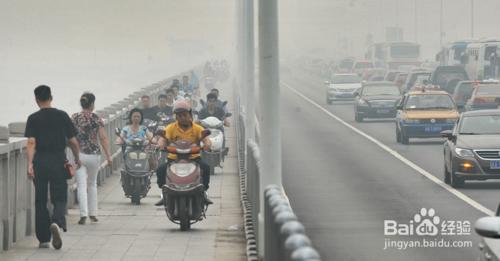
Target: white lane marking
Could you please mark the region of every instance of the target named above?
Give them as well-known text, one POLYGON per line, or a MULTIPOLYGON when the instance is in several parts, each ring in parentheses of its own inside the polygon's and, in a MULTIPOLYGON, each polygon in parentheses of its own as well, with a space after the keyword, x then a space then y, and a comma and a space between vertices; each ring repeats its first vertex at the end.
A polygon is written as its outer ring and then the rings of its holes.
POLYGON ((418 172, 419 173, 435 183, 442 187, 462 200, 473 207, 485 214, 490 216, 494 216, 495 212, 487 208, 466 195, 459 191, 446 184, 445 183, 417 165, 386 145, 374 138, 353 126, 343 120, 309 98, 294 88, 287 84, 282 82, 283 85, 294 92, 296 94, 339 122, 377 145, 390 154, 418 172))

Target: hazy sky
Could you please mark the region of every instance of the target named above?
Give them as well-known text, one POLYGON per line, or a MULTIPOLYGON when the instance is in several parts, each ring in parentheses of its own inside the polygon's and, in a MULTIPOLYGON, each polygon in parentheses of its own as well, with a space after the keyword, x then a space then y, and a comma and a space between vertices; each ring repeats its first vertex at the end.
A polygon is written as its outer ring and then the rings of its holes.
POLYGON ((87 0, 82 1, 64 0, 0 0, 0 89, 5 90, 8 102, 2 105, 6 110, 0 113, 0 125, 18 119, 23 120, 31 112, 35 110, 32 91, 35 86, 42 83, 49 84, 53 89, 56 106, 72 111, 78 110, 78 99, 81 92, 88 90, 98 94, 96 107, 101 108, 128 96, 131 92, 168 77, 175 72, 183 71, 212 57, 231 56, 231 51, 235 49, 235 3, 231 0, 206 1, 202 0, 87 0))
MULTIPOLYGON (((439 34, 440 0, 317 0, 313 1, 295 0, 286 1, 280 1, 281 39, 281 47, 286 48, 293 48, 297 50, 303 50, 308 48, 321 47, 331 52, 342 51, 338 46, 339 40, 346 39, 352 44, 349 51, 351 55, 362 55, 365 47, 366 36, 371 33, 376 41, 384 41, 384 28, 388 26, 398 26, 404 29, 404 40, 415 41, 415 13, 417 17, 417 39, 422 45, 422 50, 425 58, 433 58, 439 47, 439 34)), ((443 28, 445 33, 444 42, 467 38, 471 38, 470 31, 470 12, 471 0, 443 0, 443 28)), ((500 37, 498 29, 498 12, 500 8, 500 0, 473 0, 475 12, 474 13, 475 37, 500 37)))
MULTIPOLYGON (((53 87, 58 106, 73 111, 78 109, 77 98, 82 91, 89 90, 99 94, 97 107, 101 108, 119 100, 133 91, 202 62, 210 57, 232 56, 236 46, 236 0, 4 0, 0 0, 0 85, 8 102, 1 105, 7 110, 0 110, 0 124, 17 119, 23 119, 36 108, 33 103, 32 90, 37 84, 46 83, 53 87)), ((283 56, 303 53, 315 48, 323 48, 328 56, 355 55, 361 57, 364 53, 367 34, 372 34, 375 41, 384 41, 384 28, 391 26, 403 27, 405 40, 413 41, 417 38, 422 47, 423 58, 433 59, 439 48, 439 0, 279 0, 280 47, 283 56)), ((470 38, 470 0, 443 0, 444 6, 443 18, 444 42, 466 38, 470 38)), ((500 9, 500 0, 472 0, 475 4, 475 38, 499 36, 497 14, 500 9)))

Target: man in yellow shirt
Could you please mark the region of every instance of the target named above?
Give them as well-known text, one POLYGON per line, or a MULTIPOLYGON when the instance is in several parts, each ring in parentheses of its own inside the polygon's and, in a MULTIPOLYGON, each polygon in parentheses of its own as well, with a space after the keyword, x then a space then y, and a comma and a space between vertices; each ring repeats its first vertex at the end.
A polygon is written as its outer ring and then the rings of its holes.
MULTIPOLYGON (((180 100, 174 103, 174 113, 176 117, 176 122, 169 124, 165 129, 165 135, 161 137, 158 144, 160 147, 164 147, 169 144, 181 140, 187 140, 194 144, 198 144, 203 141, 205 149, 209 149, 211 145, 210 140, 206 137, 202 140, 203 127, 193 122, 191 107, 188 101, 180 100)), ((191 159, 199 164, 201 171, 202 180, 206 191, 209 187, 210 176, 208 164, 202 161, 200 153, 191 155, 191 159)), ((177 155, 168 153, 168 162, 160 165, 157 170, 157 182, 160 189, 166 182, 166 173, 168 165, 177 159, 177 155)), ((160 206, 163 205, 163 199, 158 202, 154 205, 160 206)), ((213 202, 206 197, 207 203, 210 204, 213 202)))

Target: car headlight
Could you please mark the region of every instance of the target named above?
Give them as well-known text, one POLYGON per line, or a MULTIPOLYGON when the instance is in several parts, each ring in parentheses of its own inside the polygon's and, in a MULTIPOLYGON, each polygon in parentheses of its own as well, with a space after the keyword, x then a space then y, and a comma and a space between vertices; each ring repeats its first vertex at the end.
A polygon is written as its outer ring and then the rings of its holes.
POLYGON ((404 122, 408 124, 416 124, 420 123, 420 120, 416 119, 406 119, 404 122))
POLYGON ((459 148, 455 148, 455 152, 458 156, 463 157, 474 157, 474 155, 472 151, 473 150, 459 148))

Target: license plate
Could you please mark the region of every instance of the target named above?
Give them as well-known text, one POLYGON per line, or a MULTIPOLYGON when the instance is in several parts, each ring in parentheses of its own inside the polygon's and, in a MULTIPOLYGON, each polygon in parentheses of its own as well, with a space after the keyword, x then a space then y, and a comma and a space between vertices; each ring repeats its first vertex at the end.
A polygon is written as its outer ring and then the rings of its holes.
POLYGON ((425 127, 425 132, 441 132, 442 128, 439 126, 431 126, 429 127, 425 127))
POLYGON ((500 169, 500 161, 496 160, 494 161, 490 161, 490 169, 500 169))
POLYGON ((388 113, 391 111, 388 109, 379 109, 378 108, 377 113, 382 114, 388 113))

